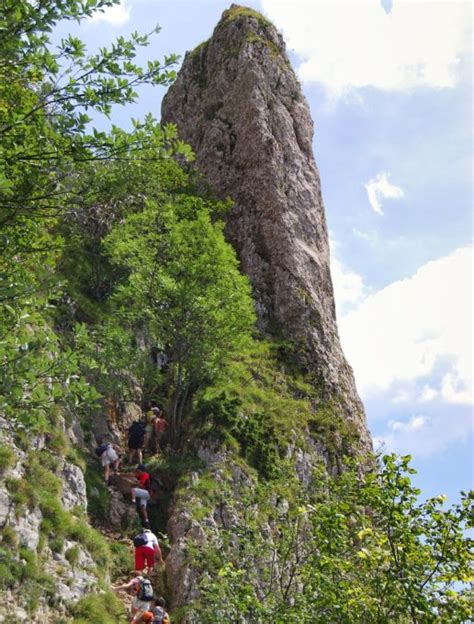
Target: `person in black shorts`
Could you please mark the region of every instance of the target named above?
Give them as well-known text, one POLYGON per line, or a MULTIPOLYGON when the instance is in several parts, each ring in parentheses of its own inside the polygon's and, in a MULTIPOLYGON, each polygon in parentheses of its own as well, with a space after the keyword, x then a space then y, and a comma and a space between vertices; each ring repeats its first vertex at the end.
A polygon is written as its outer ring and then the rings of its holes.
POLYGON ((129 464, 136 463, 141 464, 143 461, 143 451, 146 429, 146 424, 142 421, 136 421, 128 428, 128 438, 129 460, 129 464))

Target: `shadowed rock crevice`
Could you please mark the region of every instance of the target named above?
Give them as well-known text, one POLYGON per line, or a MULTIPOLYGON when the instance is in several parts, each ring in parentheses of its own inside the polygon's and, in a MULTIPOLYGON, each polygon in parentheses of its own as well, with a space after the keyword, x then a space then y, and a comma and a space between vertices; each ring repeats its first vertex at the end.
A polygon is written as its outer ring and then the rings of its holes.
POLYGON ((162 106, 162 121, 176 123, 181 137, 191 145, 196 154, 196 165, 219 197, 232 197, 235 204, 227 220, 226 235, 238 253, 243 271, 251 279, 261 329, 267 333, 278 332, 294 343, 296 356, 304 369, 311 371, 320 382, 322 395, 342 415, 356 425, 362 449, 369 449, 371 445, 363 408, 357 393, 352 372, 342 352, 337 331, 333 290, 330 274, 328 237, 319 174, 312 152, 313 124, 308 106, 288 59, 282 37, 268 21, 253 10, 233 5, 223 15, 210 40, 187 54, 175 84, 169 89, 162 106))

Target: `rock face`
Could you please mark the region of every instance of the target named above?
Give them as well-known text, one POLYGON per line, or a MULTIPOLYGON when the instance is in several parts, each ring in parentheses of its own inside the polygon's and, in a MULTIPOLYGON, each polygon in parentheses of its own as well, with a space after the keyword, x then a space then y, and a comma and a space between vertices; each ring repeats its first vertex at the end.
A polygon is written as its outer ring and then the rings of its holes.
POLYGON ((362 450, 372 448, 363 408, 356 390, 352 370, 346 361, 339 342, 329 262, 329 247, 319 175, 312 152, 313 125, 308 106, 285 52, 285 44, 275 28, 256 12, 233 4, 223 15, 210 40, 187 54, 177 79, 164 98, 162 109, 162 121, 176 123, 181 137, 195 150, 197 167, 220 198, 231 197, 235 202, 226 226, 226 234, 238 253, 243 271, 251 279, 261 328, 270 334, 276 331, 292 341, 302 366, 315 375, 325 400, 329 401, 339 414, 355 424, 362 450))
MULTIPOLYGON (((42 595, 39 599, 39 603, 31 614, 24 610, 33 591, 29 586, 27 591, 5 589, 9 584, 2 586, 0 605, 0 623, 12 621, 11 614, 15 613, 17 620, 43 624, 50 622, 66 621, 67 604, 77 601, 97 585, 98 577, 95 571, 96 565, 84 545, 79 541, 65 540, 52 551, 48 543, 41 544, 42 533, 43 513, 38 504, 30 501, 30 507, 16 503, 9 480, 28 481, 27 470, 30 456, 15 443, 13 426, 5 419, 0 416, 0 448, 10 451, 14 459, 11 466, 7 465, 0 469, 0 548, 3 557, 5 551, 13 551, 17 561, 27 562, 23 559, 25 550, 37 558, 46 577, 54 581, 55 593, 54 604, 49 604, 42 595), (74 553, 76 561, 71 562, 70 552, 74 553)), ((61 479, 62 489, 60 500, 64 510, 81 510, 85 513, 87 509, 86 483, 82 469, 57 455, 55 473, 61 479)), ((45 448, 45 436, 39 434, 29 438, 31 452, 40 451, 45 448)), ((75 423, 67 430, 62 422, 63 432, 72 440, 78 440, 75 431, 79 431, 79 424, 75 423)))

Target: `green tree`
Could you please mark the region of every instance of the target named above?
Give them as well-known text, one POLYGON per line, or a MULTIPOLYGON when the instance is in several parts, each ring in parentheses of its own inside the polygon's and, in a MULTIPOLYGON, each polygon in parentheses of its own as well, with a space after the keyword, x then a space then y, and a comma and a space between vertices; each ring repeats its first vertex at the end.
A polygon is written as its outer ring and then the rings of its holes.
POLYGON ((460 502, 447 509, 444 505, 444 497, 435 497, 423 502, 419 502, 419 492, 410 482, 409 457, 399 457, 385 456, 380 469, 363 475, 352 467, 333 479, 323 469, 316 474, 310 489, 302 489, 290 465, 280 483, 274 483, 273 499, 278 503, 271 508, 267 492, 257 489, 243 498, 242 505, 235 503, 241 519, 208 542, 201 558, 207 572, 201 583, 201 596, 196 611, 197 621, 207 622, 213 613, 219 621, 284 622, 390 623, 468 622, 472 611, 473 597, 468 585, 472 580, 472 540, 468 533, 473 526, 473 493, 462 493, 460 502), (289 504, 277 504, 286 499, 289 504))
POLYGON ((59 20, 80 20, 114 3, 110 0, 60 0, 56 2, 31 2, 27 0, 4 0, 0 9, 0 306, 0 409, 12 417, 27 418, 30 424, 41 420, 53 403, 84 395, 85 380, 78 378, 78 354, 54 328, 53 308, 62 296, 62 286, 57 271, 63 240, 57 229, 66 212, 79 211, 90 184, 92 164, 140 158, 157 161, 177 152, 189 153, 189 149, 177 140, 175 128, 162 128, 150 115, 142 122, 135 122, 133 131, 128 133, 115 127, 108 133, 90 130, 88 111, 109 115, 113 104, 123 105, 135 100, 137 87, 143 83, 167 85, 174 77, 175 56, 166 57, 164 62, 152 61, 144 69, 134 62, 138 49, 148 44, 149 36, 133 33, 129 41, 120 36, 109 49, 103 48, 96 54, 88 56, 82 41, 69 35, 53 50, 48 35, 59 20))
POLYGON ((239 273, 237 260, 234 252, 224 239, 222 222, 213 219, 214 210, 223 210, 221 205, 215 206, 198 197, 180 195, 161 203, 150 201, 143 211, 129 215, 124 221, 116 226, 106 240, 106 246, 113 261, 128 272, 128 277, 117 289, 112 299, 116 307, 116 315, 126 326, 144 329, 149 348, 166 354, 169 361, 167 383, 169 391, 171 424, 174 432, 179 433, 184 409, 190 394, 219 375, 226 361, 250 336, 254 321, 254 315, 248 280, 239 273))

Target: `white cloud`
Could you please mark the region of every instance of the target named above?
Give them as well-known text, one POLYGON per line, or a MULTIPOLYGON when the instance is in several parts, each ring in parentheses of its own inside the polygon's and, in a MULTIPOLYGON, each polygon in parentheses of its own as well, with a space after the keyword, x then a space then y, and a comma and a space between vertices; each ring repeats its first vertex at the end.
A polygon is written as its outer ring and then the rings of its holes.
POLYGON ((377 292, 366 297, 357 307, 340 318, 339 325, 342 343, 349 361, 353 367, 360 392, 366 397, 385 393, 396 383, 399 391, 414 381, 425 384, 425 391, 420 394, 422 399, 429 400, 439 393, 439 398, 448 403, 457 404, 471 404, 473 396, 472 381, 472 276, 473 249, 469 247, 459 249, 447 256, 423 265, 412 277, 395 282, 377 292))
POLYGON ((425 385, 422 389, 419 399, 420 402, 429 402, 433 400, 439 396, 439 392, 433 388, 428 384, 425 384, 425 385))
POLYGON ((123 26, 130 20, 131 12, 131 7, 125 2, 105 8, 104 10, 95 12, 90 21, 93 23, 99 23, 104 22, 115 27, 123 26))
POLYGON ((429 457, 444 450, 453 444, 458 444, 467 439, 472 432, 472 416, 465 410, 448 415, 450 416, 437 414, 431 416, 419 415, 412 416, 406 421, 389 421, 387 433, 377 436, 377 447, 384 445, 384 452, 395 452, 401 454, 411 454, 418 457, 429 457))
POLYGON ((365 185, 370 205, 375 212, 383 216, 383 214, 381 198, 394 199, 398 199, 404 197, 404 192, 401 188, 394 185, 389 181, 389 174, 384 172, 380 172, 365 185))
POLYGON ((336 251, 339 245, 330 234, 331 264, 331 275, 338 314, 346 312, 350 308, 359 303, 365 296, 366 292, 362 276, 356 272, 346 267, 339 258, 336 251))
POLYGON ((461 56, 470 53, 470 32, 471 14, 469 2, 414 2, 410 0, 394 0, 391 10, 388 14, 378 0, 261 0, 263 9, 269 17, 283 32, 289 47, 304 60, 299 69, 300 77, 305 81, 322 83, 332 95, 339 95, 352 88, 371 87, 392 91, 399 91, 418 87, 447 88, 455 86, 457 65, 461 56))
POLYGON ((388 426, 393 431, 398 431, 410 433, 415 431, 423 427, 427 421, 426 416, 420 415, 412 416, 408 422, 396 421, 389 421, 388 426))

